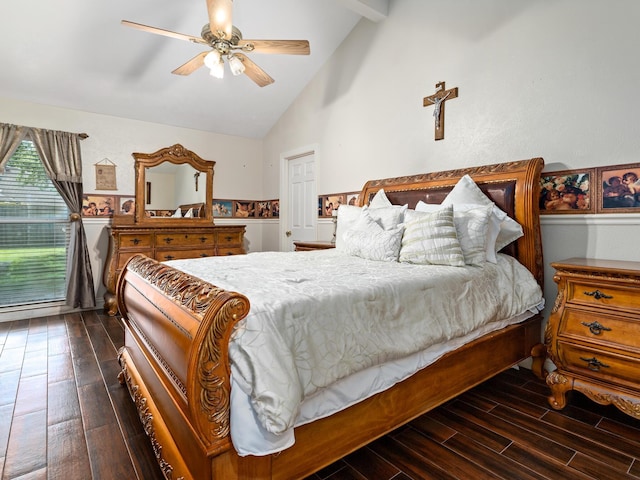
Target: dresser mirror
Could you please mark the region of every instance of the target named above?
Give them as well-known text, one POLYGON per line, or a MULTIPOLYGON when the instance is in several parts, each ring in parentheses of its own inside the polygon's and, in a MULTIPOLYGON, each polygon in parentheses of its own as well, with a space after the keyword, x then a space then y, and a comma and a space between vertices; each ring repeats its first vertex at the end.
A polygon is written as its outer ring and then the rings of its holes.
POLYGON ((177 144, 153 153, 134 153, 136 182, 135 203, 135 222, 139 224, 148 224, 159 225, 178 222, 188 224, 213 223, 212 209, 214 162, 205 160, 181 145, 177 144))

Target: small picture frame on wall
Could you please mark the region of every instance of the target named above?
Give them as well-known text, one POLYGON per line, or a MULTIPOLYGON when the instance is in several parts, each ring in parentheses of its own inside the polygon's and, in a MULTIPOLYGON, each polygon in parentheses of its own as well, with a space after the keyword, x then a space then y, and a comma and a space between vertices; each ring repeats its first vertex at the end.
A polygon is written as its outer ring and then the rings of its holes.
POLYGON ((271 213, 272 217, 280 218, 279 217, 279 200, 277 199, 275 200, 271 200, 271 213))
POLYGON ((338 209, 340 205, 345 203, 345 194, 340 194, 338 195, 331 195, 322 197, 322 211, 320 212, 320 216, 325 217, 333 217, 333 211, 338 209))
POLYGON ((233 206, 233 200, 220 200, 214 199, 212 203, 213 213, 213 217, 232 217, 234 211, 233 206))
POLYGON ((594 206, 595 202, 594 188, 595 184, 595 168, 568 170, 552 172, 542 172, 540 180, 541 188, 539 202, 540 214, 591 214, 595 212, 594 206))
POLYGON ((234 201, 234 217, 247 218, 251 217, 252 219, 255 215, 255 202, 251 201, 234 201))
POLYGON ((118 207, 117 212, 118 215, 134 215, 135 211, 135 196, 117 196, 117 203, 118 207))
POLYGON ((640 163, 634 163, 632 164, 624 164, 602 167, 597 168, 598 194, 597 209, 597 213, 640 213, 640 163))
POLYGON ((351 192, 346 194, 346 204, 349 205, 353 206, 357 206, 359 200, 360 192, 351 192))
POLYGON ((256 202, 256 217, 261 218, 268 218, 272 216, 271 213, 271 201, 260 201, 256 202))
POLYGON ((83 217, 96 216, 104 216, 111 217, 114 213, 116 202, 116 197, 112 195, 111 196, 93 195, 83 195, 82 215, 83 217))

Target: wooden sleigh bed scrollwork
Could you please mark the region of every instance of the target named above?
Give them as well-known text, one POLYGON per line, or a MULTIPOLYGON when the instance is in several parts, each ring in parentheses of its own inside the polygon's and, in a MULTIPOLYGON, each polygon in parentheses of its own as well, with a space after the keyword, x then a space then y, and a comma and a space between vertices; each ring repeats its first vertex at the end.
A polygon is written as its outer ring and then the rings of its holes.
MULTIPOLYGON (((541 315, 537 314, 522 322, 485 335, 445 355, 432 364, 392 387, 330 416, 296 428, 294 445, 276 454, 263 456, 238 456, 230 440, 230 371, 228 345, 235 325, 247 315, 251 307, 247 298, 240 293, 227 291, 143 256, 131 258, 118 281, 117 299, 125 331, 125 346, 120 350, 121 382, 126 384, 136 405, 163 472, 168 479, 276 479, 289 480, 306 476, 495 375, 532 356, 532 368, 537 375, 543 375, 544 348, 541 343, 541 315)), ((523 226, 524 235, 502 251, 520 260, 542 287, 543 271, 538 205, 539 179, 543 164, 542 158, 369 182, 363 188, 359 201, 364 204, 382 187, 393 204, 408 204, 411 209, 417 202, 440 203, 463 174, 469 174, 488 197, 523 226)))

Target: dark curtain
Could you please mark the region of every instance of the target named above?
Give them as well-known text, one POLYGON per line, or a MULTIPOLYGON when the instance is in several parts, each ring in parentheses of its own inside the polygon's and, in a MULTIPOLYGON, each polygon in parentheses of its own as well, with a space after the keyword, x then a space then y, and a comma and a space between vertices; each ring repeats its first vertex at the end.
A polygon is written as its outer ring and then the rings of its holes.
POLYGON ((88 251, 86 236, 81 216, 83 191, 82 180, 82 164, 80 150, 81 135, 72 133, 17 126, 0 123, 0 174, 5 164, 25 137, 32 140, 44 165, 45 171, 71 211, 70 219, 72 228, 69 249, 66 305, 75 308, 92 308, 96 306, 92 271, 88 251))

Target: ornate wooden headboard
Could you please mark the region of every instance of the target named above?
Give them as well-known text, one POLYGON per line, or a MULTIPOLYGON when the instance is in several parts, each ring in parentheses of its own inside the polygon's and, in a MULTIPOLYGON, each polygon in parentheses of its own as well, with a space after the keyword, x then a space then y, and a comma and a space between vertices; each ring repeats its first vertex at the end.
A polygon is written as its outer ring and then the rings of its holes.
POLYGON ((398 205, 408 204, 409 208, 414 208, 418 201, 440 204, 462 176, 469 174, 482 191, 498 206, 523 227, 524 235, 519 240, 504 248, 502 252, 513 256, 529 269, 542 287, 544 276, 538 202, 540 186, 540 174, 544 165, 543 158, 534 158, 529 160, 525 160, 431 173, 369 181, 364 186, 359 199, 360 205, 368 204, 377 191, 382 188, 391 202, 398 205))

